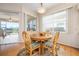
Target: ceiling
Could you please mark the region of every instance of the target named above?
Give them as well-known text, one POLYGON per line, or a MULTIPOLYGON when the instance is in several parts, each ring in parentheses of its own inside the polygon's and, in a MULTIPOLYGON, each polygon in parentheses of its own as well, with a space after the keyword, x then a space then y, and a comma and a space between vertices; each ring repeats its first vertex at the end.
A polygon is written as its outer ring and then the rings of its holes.
MULTIPOLYGON (((11 19, 16 19, 17 21, 18 17, 18 13, 16 13, 17 11, 21 9, 22 5, 24 8, 28 8, 27 9, 32 11, 36 13, 38 8, 42 6, 40 4, 42 3, 3 3, 1 4, 0 2, 0 19, 5 19, 7 19, 5 18, 10 19, 11 16, 11 19), (8 12, 7 13, 7 11, 8 11, 8 12), (12 12, 11 13, 11 11, 12 11, 12 12), (16 11, 16 12, 15 13, 15 11, 16 11), (3 17, 4 18, 2 18, 2 17, 3 17)), ((43 7, 47 10, 56 5, 58 4, 56 3, 43 3, 43 7)), ((31 17, 30 16, 30 18, 31 18, 31 17)))
MULTIPOLYGON (((37 9, 41 7, 41 3, 0 3, 0 11, 4 11, 2 12, 6 11, 7 13, 7 11, 12 12, 10 11, 15 12, 19 12, 23 6, 25 8, 28 10, 30 10, 34 12, 37 12, 37 9)), ((47 10, 60 3, 43 3, 43 7, 47 10)))
MULTIPOLYGON (((27 8, 35 12, 37 12, 37 9, 42 6, 40 4, 42 3, 23 3, 22 5, 27 8)), ((43 3, 43 7, 47 10, 51 8, 53 6, 57 5, 59 3, 43 3)))

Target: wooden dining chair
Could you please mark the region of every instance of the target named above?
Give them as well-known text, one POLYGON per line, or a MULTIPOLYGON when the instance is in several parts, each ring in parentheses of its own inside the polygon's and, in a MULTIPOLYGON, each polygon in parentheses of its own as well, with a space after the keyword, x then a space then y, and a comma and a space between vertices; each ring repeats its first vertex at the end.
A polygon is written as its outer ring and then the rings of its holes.
POLYGON ((26 53, 28 53, 30 56, 33 55, 33 51, 37 49, 39 49, 39 55, 40 53, 40 43, 36 42, 32 42, 30 36, 31 35, 27 32, 23 31, 22 34, 23 39, 25 43, 26 53))
POLYGON ((54 39, 52 36, 52 39, 54 40, 50 41, 44 43, 44 47, 48 49, 48 50, 53 56, 57 56, 58 45, 57 41, 58 43, 59 36, 59 32, 55 32, 57 33, 55 34, 54 39))

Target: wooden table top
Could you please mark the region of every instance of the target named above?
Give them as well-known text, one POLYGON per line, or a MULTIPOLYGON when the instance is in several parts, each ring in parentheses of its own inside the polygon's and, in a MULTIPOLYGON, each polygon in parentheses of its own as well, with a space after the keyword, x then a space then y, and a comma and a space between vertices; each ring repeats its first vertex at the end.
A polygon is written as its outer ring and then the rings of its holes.
POLYGON ((32 36, 31 39, 33 40, 40 41, 44 41, 49 39, 52 38, 52 35, 48 35, 50 36, 32 36))

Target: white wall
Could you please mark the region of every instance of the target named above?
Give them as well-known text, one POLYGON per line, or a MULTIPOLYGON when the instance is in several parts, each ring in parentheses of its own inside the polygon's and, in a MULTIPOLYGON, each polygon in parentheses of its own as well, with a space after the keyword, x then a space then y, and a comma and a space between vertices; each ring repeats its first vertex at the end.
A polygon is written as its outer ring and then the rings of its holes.
POLYGON ((79 26, 78 28, 79 24, 78 18, 79 20, 78 16, 79 18, 79 13, 77 9, 74 7, 69 9, 68 10, 68 21, 67 22, 68 26, 67 29, 68 27, 68 32, 63 34, 64 33, 61 33, 59 42, 63 44, 68 45, 74 47, 79 48, 79 39, 78 34, 79 36, 78 32, 79 34, 79 26))
POLYGON ((79 26, 78 28, 79 24, 79 12, 76 7, 77 6, 73 6, 68 8, 63 7, 59 6, 58 7, 57 9, 57 6, 54 10, 53 8, 50 12, 48 12, 44 15, 47 15, 60 11, 64 10, 68 10, 68 14, 67 25, 67 32, 65 33, 61 33, 60 36, 59 43, 71 46, 77 48, 79 48, 79 26), (60 7, 62 9, 60 10, 59 7, 60 7), (64 9, 63 10, 63 8, 64 8, 64 9), (55 10, 56 9, 56 12, 55 10))

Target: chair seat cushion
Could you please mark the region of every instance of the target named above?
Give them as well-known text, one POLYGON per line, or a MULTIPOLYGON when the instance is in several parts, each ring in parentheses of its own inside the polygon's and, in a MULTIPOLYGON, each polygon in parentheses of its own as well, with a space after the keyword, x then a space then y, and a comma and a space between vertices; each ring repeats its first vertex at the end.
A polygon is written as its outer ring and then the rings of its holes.
MULTIPOLYGON (((53 45, 52 41, 48 40, 50 41, 45 42, 44 45, 51 48, 53 47, 53 45)), ((60 46, 61 45, 57 43, 57 47, 56 47, 59 51, 60 46)))
POLYGON ((40 46, 40 43, 38 42, 32 42, 32 48, 34 48, 40 46))
POLYGON ((53 45, 53 44, 51 40, 47 40, 49 41, 44 42, 44 45, 51 48, 53 45))

